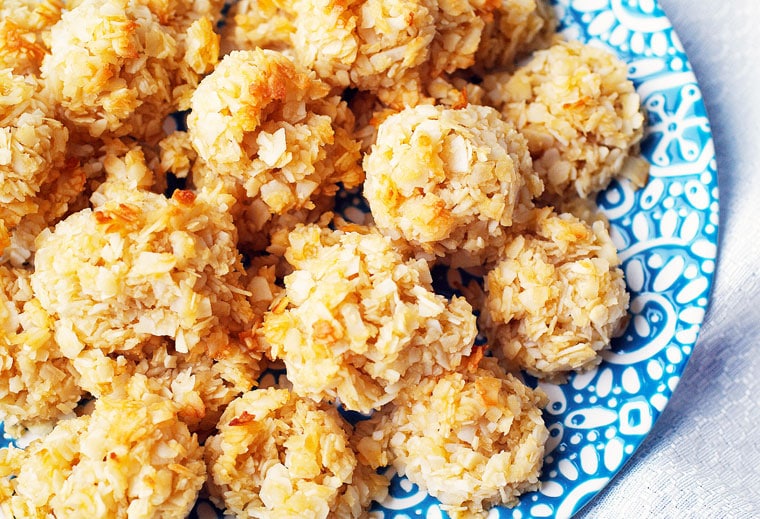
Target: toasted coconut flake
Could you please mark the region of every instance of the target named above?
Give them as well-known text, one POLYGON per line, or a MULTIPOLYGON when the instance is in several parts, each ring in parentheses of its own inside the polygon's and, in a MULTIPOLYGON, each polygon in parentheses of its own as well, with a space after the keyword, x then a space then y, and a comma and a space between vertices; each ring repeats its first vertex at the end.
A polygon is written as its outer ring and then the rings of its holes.
POLYGON ((63 2, 59 0, 4 0, 0 6, 0 69, 11 68, 15 74, 29 74, 38 75, 40 66, 45 56, 49 51, 50 29, 60 18, 63 8, 63 2))

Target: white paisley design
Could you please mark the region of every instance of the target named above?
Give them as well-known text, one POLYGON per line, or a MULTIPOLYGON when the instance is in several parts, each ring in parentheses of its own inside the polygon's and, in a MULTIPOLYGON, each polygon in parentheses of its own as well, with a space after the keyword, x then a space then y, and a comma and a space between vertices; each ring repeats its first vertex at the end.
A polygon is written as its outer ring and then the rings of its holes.
MULTIPOLYGON (((553 0, 563 35, 610 49, 629 64, 630 75, 641 97, 649 120, 641 153, 652 165, 650 179, 646 187, 636 191, 626 182, 616 182, 598 198, 599 205, 611 221, 613 239, 619 250, 631 296, 630 323, 623 336, 615 341, 598 369, 574 376, 564 385, 539 384, 551 399, 543 415, 550 431, 540 490, 524 495, 515 509, 495 508, 488 519, 542 517, 569 518, 601 490, 639 446, 666 405, 692 352, 708 301, 717 252, 718 212, 717 172, 710 128, 701 94, 682 47, 667 18, 655 0, 553 0)), ((388 499, 373 506, 372 517, 386 519, 426 518, 435 519, 446 517, 435 500, 406 480, 389 471, 392 483, 388 499)), ((362 220, 368 208, 357 194, 340 192, 339 210, 350 220, 362 220)), ((223 517, 208 501, 200 500, 190 518, 223 517)), ((446 284, 447 272, 441 273, 438 282, 446 284)), ((0 438, 0 446, 10 442, 0 438)))

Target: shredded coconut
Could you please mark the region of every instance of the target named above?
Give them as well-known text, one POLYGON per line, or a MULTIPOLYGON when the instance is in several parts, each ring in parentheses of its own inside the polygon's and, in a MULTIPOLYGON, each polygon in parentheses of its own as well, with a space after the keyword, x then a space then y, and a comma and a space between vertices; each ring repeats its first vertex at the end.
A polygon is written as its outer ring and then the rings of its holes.
POLYGON ((588 368, 601 362, 599 351, 609 346, 611 338, 620 333, 625 324, 629 299, 616 251, 604 222, 586 223, 569 214, 557 214, 548 209, 536 210, 532 221, 504 247, 503 259, 485 278, 486 298, 484 310, 484 323, 494 350, 510 369, 524 369, 537 376, 546 377, 588 368))
POLYGON ((61 421, 45 439, 35 441, 20 455, 22 459, 9 474, 0 474, 11 498, 4 500, 11 517, 81 517, 82 512, 93 518, 151 518, 155 517, 184 519, 192 507, 205 478, 204 452, 197 439, 177 417, 174 405, 169 401, 149 393, 141 394, 137 383, 131 396, 121 399, 103 398, 96 401, 92 414, 61 421))
POLYGON ((263 333, 270 356, 284 361, 295 392, 316 399, 338 399, 348 409, 367 412, 380 407, 394 398, 404 386, 414 384, 424 376, 455 369, 470 352, 476 335, 475 318, 469 304, 462 298, 446 299, 432 292, 428 264, 421 260, 406 260, 395 250, 391 241, 371 229, 332 231, 313 225, 298 227, 288 235, 290 244, 285 257, 295 270, 285 278, 284 295, 264 318, 263 333))
POLYGON ((493 358, 483 358, 478 366, 476 355, 473 365, 462 371, 427 378, 403 391, 393 404, 367 422, 360 423, 353 439, 361 460, 372 466, 390 465, 398 472, 441 501, 443 509, 452 517, 485 517, 489 508, 495 505, 514 505, 522 492, 537 489, 548 431, 543 421, 541 409, 546 403, 546 396, 539 390, 531 390, 514 376, 501 370, 493 358))
POLYGON ((367 174, 364 191, 377 226, 394 239, 403 238, 422 252, 438 256, 450 254, 470 255, 470 262, 481 263, 486 252, 503 242, 516 210, 526 211, 532 204, 532 198, 541 193, 542 184, 534 172, 525 139, 492 108, 474 105, 459 109, 421 105, 390 116, 380 124, 376 141, 363 163, 367 174))
POLYGON ((358 462, 350 446, 345 424, 334 407, 317 404, 308 398, 300 398, 287 389, 268 388, 249 392, 232 402, 227 408, 219 423, 217 434, 206 441, 206 456, 210 478, 208 486, 212 499, 228 513, 237 517, 274 518, 294 517, 308 511, 310 517, 319 518, 335 517, 356 518, 364 515, 364 510, 373 499, 382 499, 387 493, 388 480, 358 462))
POLYGON ((643 159, 637 157, 638 145, 643 135, 644 119, 640 105, 640 99, 627 75, 627 66, 607 51, 577 42, 559 42, 548 49, 537 51, 527 64, 517 69, 499 89, 503 112, 527 138, 536 170, 544 181, 549 201, 574 196, 587 197, 605 188, 613 177, 629 166, 627 162, 643 163, 643 159))

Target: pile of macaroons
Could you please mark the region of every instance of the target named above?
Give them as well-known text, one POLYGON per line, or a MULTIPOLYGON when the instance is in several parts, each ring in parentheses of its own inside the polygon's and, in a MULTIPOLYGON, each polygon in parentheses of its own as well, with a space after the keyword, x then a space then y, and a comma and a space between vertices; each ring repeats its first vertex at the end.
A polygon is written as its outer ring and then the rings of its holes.
POLYGON ((624 326, 629 298, 606 222, 595 210, 594 196, 617 176, 645 183, 648 165, 637 155, 644 121, 626 66, 606 51, 558 38, 551 8, 542 0, 239 0, 224 17, 221 0, 0 0, 0 417, 7 435, 26 447, 0 448, 0 514, 8 518, 185 518, 201 494, 235 517, 361 517, 388 494, 388 480, 378 468, 389 466, 438 498, 451 517, 484 516, 491 506, 513 506, 522 492, 537 489, 548 433, 540 412, 548 398, 521 382, 520 371, 551 381, 598 364, 601 352, 624 326), (431 267, 468 270, 484 279, 449 299, 434 291, 431 267), (372 214, 350 208, 334 213, 338 192, 364 196, 372 214), (274 384, 259 383, 268 365, 287 373, 274 384), (352 426, 335 406, 372 416, 352 426), (165 123, 177 112, 185 116, 181 131, 165 123), (489 344, 474 346, 479 327, 489 344))

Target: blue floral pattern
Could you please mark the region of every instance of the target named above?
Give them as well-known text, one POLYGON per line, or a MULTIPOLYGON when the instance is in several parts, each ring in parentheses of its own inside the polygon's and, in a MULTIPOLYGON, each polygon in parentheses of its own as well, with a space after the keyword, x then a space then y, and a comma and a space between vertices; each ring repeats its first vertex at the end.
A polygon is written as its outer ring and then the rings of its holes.
MULTIPOLYGON (((642 144, 642 154, 652 164, 649 183, 637 192, 626 182, 616 182, 597 199, 610 221, 631 294, 630 323, 624 335, 615 341, 598 369, 571 377, 564 385, 539 384, 551 399, 544 416, 550 432, 540 490, 524 495, 516 508, 495 508, 488 518, 570 517, 599 492, 636 450, 668 402, 694 346, 707 307, 717 253, 718 211, 717 171, 709 123, 696 80, 676 34, 655 0, 557 0, 553 2, 564 36, 608 48, 626 61, 648 116, 647 134, 642 144)), ((435 500, 404 478, 387 471, 392 480, 390 497, 373 508, 373 517, 387 519, 446 518, 435 500)), ((215 519, 222 514, 205 500, 200 500, 190 517, 201 519, 215 519)), ((345 216, 367 210, 359 196, 347 195, 345 216)), ((0 437, 0 446, 10 443, 0 437)))

